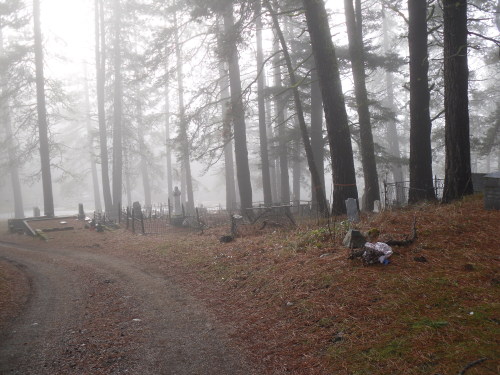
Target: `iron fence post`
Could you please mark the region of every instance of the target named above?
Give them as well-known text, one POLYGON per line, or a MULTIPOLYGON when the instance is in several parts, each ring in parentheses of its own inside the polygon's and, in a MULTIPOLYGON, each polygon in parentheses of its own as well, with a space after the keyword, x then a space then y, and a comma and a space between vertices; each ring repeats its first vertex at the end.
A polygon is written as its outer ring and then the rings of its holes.
POLYGON ((387 183, 384 179, 383 183, 384 187, 384 203, 385 207, 388 207, 388 198, 387 196, 388 192, 387 183))
POLYGON ((135 232, 135 211, 133 206, 131 211, 132 215, 131 213, 132 226, 132 230, 134 234, 135 232))

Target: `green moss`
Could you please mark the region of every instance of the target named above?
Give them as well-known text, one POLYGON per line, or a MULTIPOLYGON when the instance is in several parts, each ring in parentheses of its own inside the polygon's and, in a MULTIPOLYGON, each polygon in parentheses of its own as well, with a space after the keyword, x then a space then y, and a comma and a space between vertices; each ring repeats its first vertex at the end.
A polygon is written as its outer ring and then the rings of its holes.
POLYGON ((410 349, 408 343, 401 338, 397 338, 384 345, 377 346, 370 349, 362 355, 369 361, 373 361, 375 362, 386 361, 392 359, 396 357, 401 357, 407 353, 410 349))
POLYGON ((329 317, 323 317, 325 318, 321 318, 318 322, 318 326, 324 328, 328 328, 333 326, 334 324, 335 323, 333 318, 329 317))
POLYGON ((447 326, 448 326, 449 322, 443 320, 441 321, 437 320, 437 321, 426 318, 425 318, 413 323, 411 326, 414 329, 432 328, 437 329, 447 326))

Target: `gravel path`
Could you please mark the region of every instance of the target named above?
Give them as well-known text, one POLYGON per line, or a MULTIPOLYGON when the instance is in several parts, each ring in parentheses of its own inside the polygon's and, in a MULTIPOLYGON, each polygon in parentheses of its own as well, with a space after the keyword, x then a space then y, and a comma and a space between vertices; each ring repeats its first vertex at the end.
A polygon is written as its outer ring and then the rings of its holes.
POLYGON ((0 332, 0 374, 184 374, 188 375, 227 374, 256 374, 255 366, 251 367, 231 344, 224 330, 214 322, 204 307, 182 290, 171 280, 162 275, 150 272, 129 261, 107 255, 79 250, 40 249, 0 242, 0 258, 17 266, 27 274, 32 284, 32 292, 23 313, 12 322, 6 330, 0 332))

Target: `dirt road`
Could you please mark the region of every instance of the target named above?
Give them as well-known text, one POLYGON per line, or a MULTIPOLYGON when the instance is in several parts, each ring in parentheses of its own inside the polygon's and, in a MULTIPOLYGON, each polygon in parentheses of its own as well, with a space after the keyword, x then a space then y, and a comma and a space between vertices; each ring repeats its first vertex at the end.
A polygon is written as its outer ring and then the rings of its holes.
POLYGON ((4 332, 0 332, 0 374, 196 374, 250 374, 257 373, 231 345, 224 330, 216 324, 201 304, 181 290, 175 282, 162 275, 143 269, 130 261, 84 250, 70 250, 40 249, 0 242, 0 259, 8 262, 23 270, 29 277, 32 287, 31 295, 21 315, 10 324, 4 332))

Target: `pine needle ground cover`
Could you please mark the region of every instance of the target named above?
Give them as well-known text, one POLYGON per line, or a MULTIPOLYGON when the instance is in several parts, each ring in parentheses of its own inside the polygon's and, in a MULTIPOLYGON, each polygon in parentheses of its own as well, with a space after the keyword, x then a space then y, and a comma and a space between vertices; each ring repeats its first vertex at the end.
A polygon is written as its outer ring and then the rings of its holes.
MULTIPOLYGON (((221 244, 219 238, 228 232, 228 228, 210 229, 201 234, 179 229, 163 236, 139 236, 120 230, 95 233, 76 226, 72 233, 54 232, 39 246, 74 246, 133 258, 177 280, 181 286, 204 301, 217 319, 226 325, 237 343, 247 350, 252 359, 265 365, 269 374, 457 374, 469 364, 484 357, 488 359, 467 370, 467 374, 499 374, 499 309, 500 211, 485 211, 480 197, 473 197, 450 205, 426 204, 405 209, 365 215, 355 228, 365 232, 375 228, 380 232, 379 240, 401 239, 410 234, 415 217, 418 239, 408 247, 396 247, 388 265, 364 266, 360 259, 348 260, 349 251, 340 244, 349 226, 342 218, 328 224, 306 223, 293 230, 266 229, 249 231, 231 243, 221 244)), ((11 241, 34 241, 15 235, 5 235, 11 241)))

